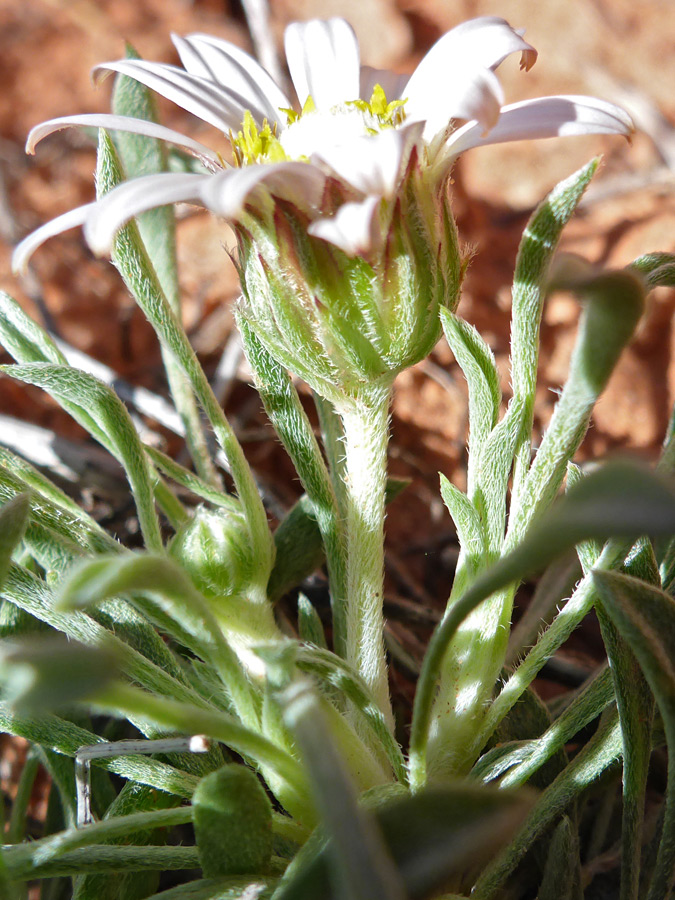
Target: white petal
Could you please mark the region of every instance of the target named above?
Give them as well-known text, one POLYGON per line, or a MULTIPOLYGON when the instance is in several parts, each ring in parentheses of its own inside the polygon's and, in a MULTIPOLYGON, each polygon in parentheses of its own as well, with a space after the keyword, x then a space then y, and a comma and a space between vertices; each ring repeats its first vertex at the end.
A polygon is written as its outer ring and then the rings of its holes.
POLYGON ((250 110, 256 120, 260 121, 264 118, 283 127, 287 118, 279 113, 280 108, 289 108, 292 104, 268 73, 255 59, 235 45, 220 39, 200 34, 193 34, 182 38, 174 34, 172 38, 185 69, 190 73, 223 87, 230 93, 237 95, 243 105, 250 110))
POLYGON ((528 69, 536 62, 537 53, 505 20, 497 17, 480 17, 463 23, 443 35, 429 51, 418 65, 400 96, 405 97, 418 93, 417 80, 426 85, 431 84, 435 76, 437 85, 446 85, 448 80, 445 73, 467 67, 471 69, 486 68, 495 69, 509 54, 521 51, 521 66, 528 69))
POLYGON ((344 102, 359 99, 359 51, 357 39, 351 27, 342 19, 334 18, 326 21, 314 20, 307 22, 290 24, 285 30, 285 49, 292 80, 301 105, 311 95, 318 110, 328 110, 344 102))
POLYGON ((528 100, 503 107, 498 123, 485 137, 478 122, 468 123, 453 134, 445 145, 445 154, 453 159, 459 154, 472 147, 518 140, 601 133, 629 136, 635 129, 630 116, 620 107, 597 98, 581 96, 567 96, 561 95, 528 100))
POLYGON ((414 143, 420 139, 423 127, 422 123, 412 123, 400 129, 387 129, 374 136, 357 137, 351 141, 321 149, 312 157, 312 161, 321 160, 329 166, 337 176, 362 193, 391 197, 395 192, 414 143))
POLYGON ((24 272, 30 258, 37 248, 50 238, 72 228, 82 225, 93 208, 97 204, 91 203, 76 208, 65 213, 46 223, 23 239, 15 248, 12 257, 12 270, 16 273, 24 272))
POLYGON ((382 87, 388 100, 401 99, 402 91, 409 81, 409 76, 395 73, 388 70, 383 70, 374 68, 367 66, 362 66, 360 70, 360 80, 359 97, 367 101, 370 100, 375 85, 378 84, 382 87))
POLYGON ((314 166, 301 162, 281 162, 283 163, 253 165, 238 169, 231 169, 226 172, 213 176, 203 183, 200 193, 200 200, 202 204, 216 214, 228 219, 237 219, 247 202, 252 202, 251 196, 258 187, 263 187, 276 198, 287 200, 307 212, 315 211, 319 207, 324 191, 326 176, 314 166))
POLYGON ((179 202, 198 202, 203 182, 220 176, 176 173, 163 173, 135 178, 120 185, 95 203, 84 224, 85 237, 94 254, 101 255, 109 253, 116 233, 132 218, 151 209, 179 202))
POLYGON ((381 202, 379 197, 369 197, 358 203, 345 203, 333 217, 315 220, 308 228, 309 233, 336 246, 349 256, 355 256, 367 253, 380 242, 381 236, 377 214, 381 202))
POLYGON ((511 53, 521 51, 521 67, 530 68, 535 62, 537 53, 505 20, 497 17, 481 17, 461 24, 444 35, 427 53, 415 70, 399 96, 408 100, 405 110, 408 117, 429 122, 424 137, 429 141, 450 118, 477 119, 486 131, 495 124, 503 98, 501 88, 495 78, 488 75, 485 71, 494 69, 511 53))
MULTIPOLYGON (((226 134, 231 130, 240 129, 246 107, 238 96, 206 79, 188 73, 177 67, 165 64, 138 60, 125 59, 101 64, 95 67, 94 74, 97 79, 102 77, 101 72, 115 71, 135 79, 226 134)), ((262 125, 262 119, 258 119, 258 124, 262 125)))
POLYGON ((209 169, 216 170, 223 167, 216 154, 206 146, 176 131, 149 121, 132 117, 103 114, 85 114, 55 118, 42 123, 32 129, 28 136, 26 147, 26 153, 33 154, 36 145, 47 136, 60 130, 71 127, 93 127, 134 133, 163 140, 186 149, 202 161, 209 169))
POLYGON ((503 100, 503 93, 497 78, 490 68, 470 66, 445 65, 442 76, 428 66, 418 75, 419 70, 412 76, 415 80, 412 89, 405 88, 407 101, 404 108, 407 121, 425 121, 424 138, 428 142, 449 126, 452 119, 477 119, 484 132, 496 125, 503 100))

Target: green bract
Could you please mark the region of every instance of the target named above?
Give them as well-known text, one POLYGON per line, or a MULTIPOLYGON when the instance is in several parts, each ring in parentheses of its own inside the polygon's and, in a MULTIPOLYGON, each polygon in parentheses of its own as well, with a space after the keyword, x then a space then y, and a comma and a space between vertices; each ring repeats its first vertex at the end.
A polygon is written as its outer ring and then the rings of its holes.
MULTIPOLYGON (((379 385, 389 387, 397 373, 425 358, 440 337, 439 308, 456 308, 464 269, 447 184, 439 190, 432 184, 417 151, 413 150, 396 198, 382 203, 373 225, 382 234, 370 252, 350 257, 332 244, 308 234, 309 217, 290 202, 262 202, 248 211, 236 229, 239 242, 239 269, 244 297, 240 313, 273 357, 312 386, 315 391, 341 409, 379 385)), ((350 200, 349 194, 335 181, 323 202, 336 209, 350 200)))

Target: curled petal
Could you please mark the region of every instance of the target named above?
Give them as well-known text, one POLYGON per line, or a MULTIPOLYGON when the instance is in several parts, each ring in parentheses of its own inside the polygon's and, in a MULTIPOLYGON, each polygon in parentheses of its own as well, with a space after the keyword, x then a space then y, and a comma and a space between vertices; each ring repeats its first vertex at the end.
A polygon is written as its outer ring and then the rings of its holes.
POLYGON ((518 140, 589 134, 616 134, 630 136, 634 130, 632 119, 622 108, 601 99, 583 96, 567 96, 561 95, 528 100, 503 107, 498 123, 485 137, 478 122, 471 122, 454 132, 446 143, 443 154, 444 160, 452 160, 467 149, 478 146, 518 140))
POLYGON ((46 223, 23 239, 15 248, 12 257, 12 270, 17 274, 25 271, 29 260, 35 250, 50 238, 72 228, 82 225, 96 204, 91 203, 76 208, 65 213, 46 223))
POLYGON ((240 97, 257 120, 266 118, 271 124, 275 123, 283 128, 285 117, 279 115, 279 109, 291 107, 290 101, 268 73, 255 59, 235 45, 223 40, 203 34, 192 34, 183 38, 172 34, 172 39, 185 69, 191 74, 211 82, 240 97))
POLYGON ((352 101, 359 97, 359 48, 355 34, 347 22, 341 19, 335 18, 324 21, 318 20, 290 24, 285 30, 285 48, 289 69, 299 101, 302 106, 310 93, 318 110, 328 110, 347 101, 352 101))
POLYGON ((521 68, 530 69, 536 60, 537 52, 505 20, 497 17, 479 17, 460 24, 441 37, 420 62, 400 94, 401 97, 417 96, 420 91, 420 86, 425 87, 435 83, 444 89, 451 73, 455 76, 463 69, 474 70, 480 68, 495 69, 509 54, 521 51, 521 68))
POLYGON ((425 125, 423 136, 428 143, 438 134, 446 129, 453 119, 476 119, 484 132, 496 125, 504 98, 499 81, 491 69, 485 67, 445 65, 441 76, 429 66, 418 74, 419 68, 413 76, 414 82, 412 89, 406 88, 406 115, 408 121, 423 121, 425 125))
MULTIPOLYGON (((105 77, 104 73, 112 71, 131 77, 175 103, 182 108, 225 133, 240 128, 247 106, 244 98, 206 79, 189 73, 175 66, 141 60, 124 59, 119 61, 103 63, 95 67, 94 74, 97 79, 105 77)), ((262 125, 262 116, 256 122, 262 125)), ((255 118, 255 110, 250 110, 255 118)))
POLYGON ((313 236, 329 242, 351 257, 367 253, 379 243, 381 237, 378 214, 381 201, 379 197, 370 196, 358 203, 347 203, 341 206, 337 213, 331 218, 318 219, 308 227, 308 232, 313 236))
POLYGON ((98 255, 104 255, 110 252, 116 233, 132 218, 151 209, 179 202, 200 202, 200 188, 204 182, 220 176, 176 173, 161 173, 136 178, 122 184, 97 201, 92 207, 84 223, 84 231, 87 242, 94 253, 98 255))
POLYGON ((55 118, 42 123, 32 129, 28 136, 26 147, 26 152, 30 154, 34 153, 35 147, 44 137, 63 129, 73 127, 89 127, 102 128, 112 131, 124 131, 162 140, 184 148, 202 161, 209 169, 216 170, 223 167, 216 154, 206 146, 178 132, 147 120, 124 116, 105 114, 86 114, 55 118))
POLYGON ((337 176, 362 193, 391 197, 395 192, 408 159, 411 148, 421 138, 423 123, 412 123, 400 129, 387 129, 376 135, 358 137, 349 142, 328 147, 319 151, 312 157, 312 161, 321 160, 327 164, 337 176))
POLYGON ((253 202, 252 194, 259 187, 263 187, 276 198, 289 201, 299 208, 311 213, 318 208, 323 196, 326 177, 317 167, 301 162, 283 162, 275 164, 252 165, 239 169, 232 169, 203 181, 200 191, 200 202, 217 215, 233 220, 239 217, 246 203, 253 202))

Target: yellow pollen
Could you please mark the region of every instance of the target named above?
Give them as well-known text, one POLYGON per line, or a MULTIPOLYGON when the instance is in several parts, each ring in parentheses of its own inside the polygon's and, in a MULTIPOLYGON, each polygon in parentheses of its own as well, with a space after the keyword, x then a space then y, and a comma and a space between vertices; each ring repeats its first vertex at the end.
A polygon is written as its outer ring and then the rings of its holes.
POLYGON ((361 100, 351 101, 346 104, 351 105, 365 113, 369 114, 378 121, 381 129, 398 127, 405 118, 405 112, 403 108, 407 100, 396 100, 388 102, 383 87, 379 83, 374 86, 370 101, 361 100))
POLYGON ((229 137, 233 152, 235 165, 240 167, 246 165, 263 162, 277 162, 286 161, 288 158, 277 137, 277 129, 276 122, 272 127, 265 119, 260 129, 249 111, 245 111, 242 129, 235 136, 231 131, 229 137))

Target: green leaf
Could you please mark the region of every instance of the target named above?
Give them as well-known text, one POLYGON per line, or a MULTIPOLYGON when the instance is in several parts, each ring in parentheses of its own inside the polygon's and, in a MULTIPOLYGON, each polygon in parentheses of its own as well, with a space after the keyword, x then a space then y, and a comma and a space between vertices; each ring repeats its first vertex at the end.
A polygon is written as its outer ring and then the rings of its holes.
MULTIPOLYGON (((192 811, 190 807, 156 809, 118 816, 84 826, 70 828, 57 834, 11 848, 6 859, 15 879, 29 878, 32 867, 57 860, 62 854, 99 844, 116 841, 133 834, 190 823, 192 819, 192 811)), ((157 792, 154 790, 154 802, 157 803, 157 792)), ((147 797, 152 796, 148 790, 147 797)))
POLYGON ((218 489, 156 448, 145 444, 145 451, 155 466, 168 477, 197 496, 208 501, 216 506, 235 511, 240 509, 238 503, 232 496, 218 489))
POLYGON ((486 540, 480 516, 468 496, 451 483, 444 475, 440 473, 441 496, 453 520, 458 534, 461 551, 466 557, 467 572, 472 575, 484 567, 487 555, 486 540))
POLYGON ((675 255, 669 253, 657 252, 643 255, 634 261, 628 268, 639 272, 645 279, 650 288, 661 286, 675 286, 675 255))
MULTIPOLYGON (((602 602, 596 602, 596 611, 612 674, 624 742, 623 761, 623 780, 621 900, 638 900, 639 894, 645 800, 652 745, 652 726, 654 711, 654 699, 636 658, 629 645, 618 632, 602 602)), ((625 572, 654 585, 659 585, 659 575, 651 544, 647 539, 639 539, 625 563, 625 572)))
MULTIPOLYGON (((240 716, 249 724, 258 724, 257 705, 250 682, 206 600, 179 565, 167 557, 136 553, 119 557, 100 557, 82 562, 71 570, 67 579, 61 583, 56 604, 57 610, 70 610, 96 603, 117 595, 138 592, 150 592, 157 603, 180 627, 182 634, 190 636, 188 645, 214 665, 227 689, 240 716)), ((266 633, 260 635, 261 641, 270 636, 266 633)))
POLYGON ((4 581, 10 566, 13 552, 23 537, 30 510, 29 497, 25 494, 19 494, 0 507, 0 588, 4 581))
POLYGON ((322 622, 316 610, 309 599, 303 594, 299 592, 298 597, 298 630, 300 639, 315 646, 323 649, 327 649, 327 644, 322 622))
POLYGON ((252 771, 239 764, 230 764, 206 776, 200 781, 192 800, 195 832, 202 869, 207 878, 240 874, 256 874, 266 871, 272 855, 272 806, 262 786, 252 771))
POLYGON ((20 305, 11 296, 0 290, 0 342, 15 360, 20 363, 43 362, 50 362, 60 365, 67 365, 66 358, 56 345, 51 337, 25 313, 20 305))
MULTIPOLYGON (((140 234, 150 257, 163 289, 173 306, 179 304, 179 290, 177 274, 175 240, 175 214, 172 206, 165 206, 146 212, 137 218, 140 234)), ((166 146, 162 141, 128 132, 115 132, 114 139, 126 176, 130 178, 167 171, 167 157, 166 146)), ((112 113, 158 123, 159 117, 156 100, 152 92, 135 79, 119 75, 115 79, 111 103, 112 113)), ((140 58, 134 49, 127 43, 126 58, 133 59, 140 58)))
POLYGON ((646 900, 654 900, 668 896, 675 883, 675 668, 672 651, 675 640, 675 600, 659 589, 635 578, 617 573, 594 571, 593 579, 604 606, 619 632, 636 656, 654 695, 663 720, 668 748, 668 784, 666 794, 666 808, 662 836, 654 872, 646 900))
POLYGON ((540 794, 524 823, 505 849, 495 857, 482 872, 473 887, 472 900, 493 900, 500 896, 500 890, 506 880, 539 836, 543 834, 583 791, 590 787, 607 768, 620 758, 622 749, 621 730, 616 712, 607 716, 589 742, 583 747, 572 761, 546 790, 540 794))
MULTIPOLYGON (((0 341, 18 364, 46 363, 67 366, 67 361, 50 336, 32 320, 25 313, 16 301, 4 292, 0 292, 0 341)), ((112 453, 106 434, 98 425, 85 406, 75 400, 62 402, 63 408, 98 441, 112 453)))
POLYGON ((512 508, 506 545, 508 550, 520 540, 537 516, 550 505, 560 488, 568 465, 586 433, 594 405, 605 387, 623 349, 631 337, 644 308, 645 290, 642 279, 627 270, 604 272, 580 279, 573 279, 565 285, 581 295, 585 304, 570 365, 568 378, 536 455, 512 508))
POLYGON ((252 881, 250 877, 235 877, 200 880, 177 886, 147 898, 147 900, 245 900, 249 898, 257 900, 270 900, 276 879, 259 876, 252 881))
MULTIPOLYGON (((405 897, 414 900, 439 896, 456 896, 448 893, 453 885, 468 892, 472 875, 507 843, 532 806, 533 798, 530 792, 503 790, 457 783, 426 789, 414 795, 401 796, 381 803, 371 812, 405 887, 405 897)), ((330 842, 312 853, 303 852, 303 858, 292 864, 274 896, 274 900, 336 900, 341 896, 330 884, 330 857, 333 847, 330 842)))
POLYGON ((3 697, 10 704, 25 711, 34 710, 62 708, 77 700, 84 699, 117 675, 118 661, 112 651, 79 645, 60 637, 50 635, 0 642, 0 681, 3 686, 3 697))
POLYGON ((331 480, 319 446, 289 375, 265 348, 244 316, 238 316, 238 322, 246 355, 254 375, 256 386, 271 421, 293 463, 311 504, 311 509, 321 536, 328 563, 333 611, 334 642, 340 655, 344 655, 346 635, 346 552, 338 512, 337 501, 331 480))
POLYGON ((501 400, 501 390, 493 353, 475 328, 445 308, 441 308, 440 313, 444 332, 449 345, 466 379, 469 390, 469 467, 467 478, 469 498, 473 495, 475 464, 482 448, 497 422, 501 400))
MULTIPOLYGON (((52 861, 34 866, 30 871, 30 879, 42 879, 63 876, 80 876, 91 873, 104 872, 116 873, 131 871, 140 871, 193 869, 199 867, 199 857, 195 847, 181 846, 162 847, 158 846, 119 846, 93 845, 84 849, 67 852, 52 861)), ((10 868, 10 877, 14 877, 10 868)))
MULTIPOLYGON (((590 538, 605 538, 611 535, 637 537, 643 534, 670 534, 675 532, 675 493, 671 483, 639 467, 625 463, 611 463, 592 473, 557 503, 528 533, 520 545, 479 576, 449 610, 432 637, 424 660, 415 698, 411 740, 411 783, 418 788, 426 779, 426 753, 435 687, 449 644, 466 616, 482 602, 496 592, 543 568, 561 553, 590 538)), ((476 752, 485 744, 485 734, 480 734, 481 743, 476 752)))
POLYGON ((105 605, 97 612, 102 623, 83 613, 60 613, 55 610, 55 594, 46 583, 24 568, 13 564, 1 593, 6 600, 74 640, 93 647, 110 647, 120 661, 120 665, 127 676, 148 689, 193 702, 204 703, 183 681, 174 657, 151 626, 125 604, 121 608, 116 605, 119 601, 111 601, 112 606, 105 605))
POLYGON ((385 719, 366 683, 348 663, 330 651, 316 647, 304 647, 297 651, 297 664, 298 668, 312 675, 330 688, 340 691, 364 719, 376 739, 374 747, 383 749, 387 760, 400 784, 405 784, 407 780, 403 753, 388 727, 385 719))
MULTIPOLYGON (((73 758, 80 747, 100 742, 102 738, 94 733, 56 716, 44 713, 37 716, 18 714, 11 709, 7 703, 0 702, 0 731, 21 737, 29 741, 73 758)), ((187 798, 191 797, 198 782, 198 778, 159 761, 141 756, 108 757, 92 760, 92 764, 134 781, 187 798)))
POLYGON ((549 268, 564 227, 570 219, 590 182, 596 173, 600 160, 596 158, 565 180, 559 183, 534 212, 525 230, 519 247, 514 276, 512 304, 511 355, 513 398, 510 404, 520 419, 519 442, 516 448, 513 499, 518 505, 520 489, 530 466, 531 440, 539 354, 539 334, 549 268))
MULTIPOLYGON (((146 250, 163 291, 173 311, 180 317, 181 302, 177 271, 174 208, 170 205, 146 211, 136 219, 140 239, 146 250)), ((162 348, 162 354, 173 399, 185 428, 186 442, 199 473, 214 487, 219 487, 220 480, 212 462, 192 389, 176 358, 167 348, 162 348)), ((167 146, 159 140, 119 130, 114 139, 126 177, 131 178, 167 171, 167 146)), ((117 74, 112 97, 112 111, 116 114, 159 123, 156 99, 152 92, 137 80, 117 74)), ((127 44, 127 58, 139 59, 134 49, 127 44)), ((121 257, 116 261, 122 266, 129 262, 128 258, 121 257)), ((103 145, 101 152, 106 153, 103 145)))
MULTIPOLYGON (((208 419, 227 461, 250 528, 252 546, 259 555, 261 576, 259 592, 263 592, 273 560, 273 545, 267 522, 267 516, 252 473, 234 433, 211 387, 182 326, 167 300, 140 236, 136 224, 132 221, 118 233, 114 245, 113 259, 131 293, 156 332, 162 346, 170 352, 179 363, 208 419)), ((123 180, 123 174, 116 150, 107 134, 101 130, 99 141, 97 184, 101 193, 105 193, 123 180)))
MULTIPOLYGON (((392 859, 385 848, 381 836, 369 815, 357 805, 356 791, 334 746, 334 742, 318 701, 308 682, 297 682, 284 692, 285 718, 296 738, 306 765, 321 819, 332 840, 329 852, 331 880, 336 896, 353 900, 371 900, 376 897, 382 900, 406 900, 403 886, 392 859)), ((290 899, 296 894, 282 891, 278 896, 290 899)))
POLYGON ((87 373, 64 366, 47 363, 34 363, 29 365, 1 366, 0 371, 22 381, 42 388, 67 409, 70 404, 85 403, 100 430, 106 437, 103 445, 112 451, 125 468, 136 503, 142 531, 149 549, 159 550, 163 547, 157 515, 155 511, 151 475, 141 442, 125 407, 111 388, 87 373))
POLYGON ((539 889, 537 900, 574 900, 575 895, 574 891, 579 889, 581 885, 581 877, 579 857, 579 841, 577 832, 569 817, 565 815, 556 827, 549 845, 543 876, 539 889))
POLYGON ((566 744, 585 727, 599 717, 606 708, 615 699, 611 671, 606 667, 569 705, 541 736, 522 745, 519 752, 523 760, 516 760, 514 765, 500 782, 502 786, 518 786, 523 784, 549 760, 557 753, 563 750, 566 744))

